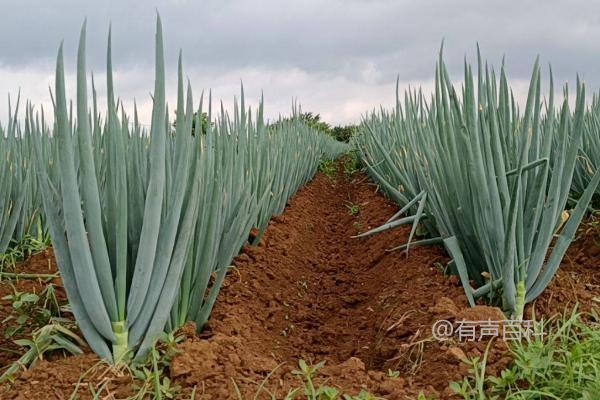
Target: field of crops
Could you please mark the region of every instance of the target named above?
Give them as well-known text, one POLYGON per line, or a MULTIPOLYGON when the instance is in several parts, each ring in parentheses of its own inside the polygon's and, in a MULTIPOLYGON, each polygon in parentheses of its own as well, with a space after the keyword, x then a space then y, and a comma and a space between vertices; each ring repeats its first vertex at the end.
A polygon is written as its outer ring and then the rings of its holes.
POLYGON ((162 24, 157 17, 155 41, 155 75, 151 126, 140 124, 137 108, 128 116, 114 84, 110 33, 106 61, 107 104, 101 104, 86 64, 86 23, 82 26, 76 60, 69 60, 59 47, 50 111, 17 97, 0 129, 0 399, 375 399, 600 398, 600 328, 595 306, 600 302, 600 224, 596 211, 600 197, 600 99, 587 93, 581 80, 558 99, 551 70, 547 73, 535 61, 525 103, 516 102, 504 65, 496 71, 480 55, 473 66, 465 62, 463 81, 453 82, 439 51, 433 94, 420 89, 396 90, 396 107, 365 113, 360 124, 345 142, 312 124, 296 104, 288 116, 267 122, 262 99, 257 110, 246 106, 243 86, 231 110, 215 104, 211 94, 193 92, 179 54, 176 105, 167 106, 162 24), (66 83, 65 65, 76 65, 76 82, 66 83), (519 338, 507 337, 507 326, 518 329, 519 338))

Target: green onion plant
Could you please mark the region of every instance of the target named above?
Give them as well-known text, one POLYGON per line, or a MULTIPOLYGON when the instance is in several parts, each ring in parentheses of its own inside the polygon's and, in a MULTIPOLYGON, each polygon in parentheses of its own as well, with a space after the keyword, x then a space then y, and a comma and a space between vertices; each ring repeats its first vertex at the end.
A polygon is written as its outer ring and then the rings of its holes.
MULTIPOLYGON (((359 137, 355 139, 363 161, 371 175, 402 208, 387 224, 364 235, 406 224, 413 225, 408 241, 401 248, 425 244, 441 243, 453 258, 452 268, 459 275, 470 303, 474 304, 476 298, 487 295, 492 302, 498 302, 511 318, 522 319, 524 305, 539 296, 554 276, 584 214, 600 179, 600 172, 593 170, 574 209, 565 211, 585 127, 585 91, 583 83, 577 81, 574 111, 569 108, 566 86, 564 99, 556 110, 551 72, 547 100, 543 99, 539 63, 534 65, 524 112, 520 111, 509 87, 504 67, 497 78, 494 69, 483 63, 478 53, 477 75, 465 62, 463 87, 457 90, 452 83, 441 55, 436 68, 435 92, 429 101, 420 90, 407 91, 402 102, 398 94, 395 111, 375 113, 365 118, 359 137), (430 237, 413 241, 418 223, 428 229, 430 237)), ((599 136, 588 123, 589 135, 599 136)))

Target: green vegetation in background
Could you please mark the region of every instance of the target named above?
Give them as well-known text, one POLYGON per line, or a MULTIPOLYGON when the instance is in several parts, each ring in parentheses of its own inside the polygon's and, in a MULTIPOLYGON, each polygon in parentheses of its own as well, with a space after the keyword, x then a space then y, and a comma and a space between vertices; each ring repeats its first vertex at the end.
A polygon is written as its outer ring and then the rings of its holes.
MULTIPOLYGON (((194 137, 196 133, 196 126, 201 126, 201 134, 205 135, 209 130, 209 124, 214 128, 214 123, 209 122, 210 120, 207 112, 202 112, 199 118, 198 114, 198 111, 194 111, 192 118, 192 122, 191 133, 194 137)), ((173 129, 176 131, 177 127, 177 120, 176 118, 172 124, 173 129)), ((175 113, 177 114, 177 110, 175 113)))
MULTIPOLYGON (((311 112, 300 112, 297 117, 313 129, 333 137, 336 140, 342 142, 349 143, 351 139, 358 131, 358 125, 332 126, 326 122, 321 120, 320 114, 315 114, 311 112)), ((269 125, 272 127, 277 127, 281 122, 281 120, 269 125)))

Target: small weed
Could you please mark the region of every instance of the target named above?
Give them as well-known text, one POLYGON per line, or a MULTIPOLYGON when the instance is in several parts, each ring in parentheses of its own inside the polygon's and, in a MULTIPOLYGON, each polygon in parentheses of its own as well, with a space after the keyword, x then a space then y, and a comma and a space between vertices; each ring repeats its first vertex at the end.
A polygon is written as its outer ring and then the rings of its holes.
POLYGON ((387 377, 392 378, 396 378, 400 376, 400 372, 396 370, 388 369, 387 373, 387 377))
POLYGON ((308 365, 304 360, 299 360, 298 367, 300 369, 292 371, 292 374, 299 378, 301 382, 301 387, 295 388, 289 391, 284 400, 290 400, 299 399, 301 395, 303 399, 312 400, 377 400, 379 399, 363 389, 358 395, 354 396, 347 394, 343 394, 336 388, 331 386, 327 386, 325 382, 321 384, 316 384, 315 381, 319 374, 319 370, 324 366, 325 362, 321 362, 313 366, 308 365))
POLYGON ((17 324, 9 326, 5 329, 5 337, 10 338, 22 331, 26 327, 31 327, 35 328, 50 324, 53 318, 59 318, 61 315, 61 308, 57 299, 54 284, 49 284, 40 295, 33 293, 23 292, 19 291, 13 286, 14 293, 3 297, 2 300, 10 300, 12 304, 13 313, 2 321, 3 324, 12 320, 17 324))
POLYGON ((50 245, 50 240, 49 235, 36 237, 27 234, 20 242, 16 243, 14 241, 4 253, 0 254, 0 271, 2 271, 6 268, 14 268, 18 262, 24 261, 32 255, 44 250, 50 245))
POLYGON ((358 215, 360 211, 360 207, 367 204, 366 202, 361 204, 356 203, 352 201, 352 199, 350 195, 349 194, 347 200, 343 201, 345 206, 348 210, 349 215, 354 216, 358 215))
POLYGON ((349 215, 354 216, 358 215, 358 214, 360 211, 360 206, 357 204, 352 203, 350 202, 346 202, 349 203, 344 205, 348 208, 348 211, 349 215))
POLYGON ((304 393, 308 399, 329 399, 336 398, 338 394, 336 389, 325 386, 316 387, 314 381, 320 369, 324 366, 325 362, 321 362, 313 366, 309 366, 304 360, 299 360, 299 370, 292 371, 292 374, 300 378, 304 386, 304 393))
POLYGON ((68 327, 56 322, 44 326, 33 332, 30 339, 23 339, 15 340, 15 343, 28 349, 18 360, 8 367, 6 371, 0 376, 0 382, 13 379, 14 374, 24 368, 34 365, 38 360, 42 360, 45 354, 52 351, 62 350, 72 354, 82 354, 81 348, 86 346, 85 342, 77 335, 73 331, 74 327, 68 327))
POLYGON ((484 390, 485 376, 485 371, 490 344, 494 341, 490 341, 486 349, 483 359, 476 357, 463 361, 470 366, 469 373, 472 375, 464 378, 462 382, 450 382, 450 387, 454 393, 468 400, 474 400, 478 399, 483 400, 487 398, 484 390))
MULTIPOLYGON (((159 339, 155 342, 145 360, 135 362, 129 365, 125 363, 119 363, 111 365, 102 360, 80 375, 79 380, 69 399, 76 400, 82 387, 86 387, 85 381, 88 376, 96 381, 101 378, 100 386, 94 385, 91 381, 87 385, 88 393, 94 399, 111 399, 115 398, 110 388, 115 378, 118 384, 123 384, 123 379, 129 376, 133 381, 130 387, 136 392, 129 396, 126 400, 167 399, 183 398, 180 393, 181 388, 173 383, 169 377, 169 369, 173 359, 180 351, 177 346, 185 337, 174 333, 162 333, 159 339)), ((196 387, 194 387, 189 399, 194 400, 196 396, 196 387)))
MULTIPOLYGON (((282 400, 384 400, 375 396, 363 389, 358 395, 352 395, 341 393, 340 390, 332 386, 327 385, 327 379, 320 383, 315 382, 319 377, 319 372, 326 362, 321 362, 313 366, 309 365, 303 360, 299 360, 297 370, 293 370, 292 374, 299 379, 301 385, 291 388, 282 400)), ((268 395, 259 398, 267 398, 271 400, 281 400, 267 389, 266 385, 268 381, 279 368, 285 364, 284 362, 273 369, 260 384, 252 397, 247 397, 247 399, 257 400, 262 393, 268 395)), ((238 400, 244 400, 241 390, 233 378, 232 379, 233 387, 238 400)))
POLYGON ((417 400, 433 400, 435 399, 431 396, 428 396, 426 395, 422 392, 420 392, 417 398, 417 400))
POLYGON ((136 384, 137 393, 131 400, 141 400, 146 398, 161 399, 175 399, 181 389, 179 386, 173 384, 166 372, 170 366, 173 358, 182 350, 177 349, 177 344, 183 340, 183 336, 176 336, 172 333, 163 333, 152 348, 147 358, 144 362, 133 365, 131 369, 133 376, 142 384, 136 384))
POLYGON ((361 167, 357 152, 354 148, 346 154, 343 160, 343 164, 344 172, 346 178, 351 178, 356 172, 360 171, 361 167))
POLYGON ((324 159, 320 161, 319 170, 320 171, 325 174, 328 178, 333 179, 334 179, 336 171, 336 164, 334 160, 326 160, 324 159))
POLYGON ((584 322, 582 316, 574 310, 570 315, 566 315, 557 321, 535 323, 534 331, 545 331, 545 336, 537 336, 520 341, 510 341, 513 361, 510 367, 496 376, 486 376, 485 372, 487 349, 483 359, 476 357, 468 361, 470 368, 470 375, 464 378, 462 382, 453 382, 449 385, 455 393, 468 400, 481 399, 593 399, 600 398, 600 324, 600 320, 595 312, 587 315, 584 322))
POLYGON ((445 275, 447 274, 448 270, 448 265, 443 265, 442 263, 438 262, 434 262, 433 265, 437 270, 445 275))

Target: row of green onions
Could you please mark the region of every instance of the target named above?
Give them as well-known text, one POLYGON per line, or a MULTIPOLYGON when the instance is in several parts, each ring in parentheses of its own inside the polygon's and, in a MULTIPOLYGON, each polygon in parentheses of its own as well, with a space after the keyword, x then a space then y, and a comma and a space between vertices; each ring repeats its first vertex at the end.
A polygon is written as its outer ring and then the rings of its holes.
POLYGON ((574 111, 570 109, 566 85, 564 100, 555 106, 553 81, 551 71, 547 97, 542 92, 540 66, 535 62, 524 111, 520 109, 512 94, 503 65, 499 75, 478 57, 477 72, 465 62, 463 86, 457 89, 452 83, 441 54, 436 68, 435 93, 428 100, 421 90, 408 90, 402 98, 397 91, 396 109, 371 114, 365 118, 355 142, 370 173, 386 192, 403 207, 388 223, 364 235, 406 224, 413 225, 408 242, 397 248, 408 250, 417 245, 443 244, 452 257, 451 271, 459 275, 470 303, 474 304, 478 297, 487 296, 490 303, 501 306, 511 318, 522 319, 525 304, 537 298, 548 285, 555 274, 598 186, 600 174, 597 169, 599 152, 598 101, 586 110, 584 84, 577 80, 574 111), (417 238, 417 224, 427 229, 428 235, 417 238))
POLYGON ((184 84, 181 54, 179 60, 176 114, 175 121, 170 121, 165 98, 165 72, 161 21, 158 17, 156 31, 156 69, 151 128, 149 132, 141 127, 136 110, 131 121, 114 93, 110 33, 107 56, 107 113, 101 116, 93 80, 91 90, 91 108, 86 66, 86 27, 82 27, 77 60, 77 93, 74 107, 68 105, 61 45, 57 60, 53 127, 47 127, 42 113, 35 112, 31 103, 26 106, 24 127, 18 126, 16 111, 0 140, 2 186, 6 188, 0 195, 1 246, 24 234, 19 225, 38 217, 38 227, 49 232, 62 279, 75 317, 89 345, 100 356, 112 362, 144 357, 162 331, 174 331, 187 321, 195 321, 199 331, 207 321, 232 260, 248 240, 251 229, 256 226, 262 236, 271 217, 282 212, 289 198, 316 173, 321 157, 335 158, 348 147, 311 128, 302 121, 294 108, 292 117, 271 126, 264 122, 262 99, 256 111, 245 105, 243 89, 230 114, 222 107, 213 113, 211 96, 204 108, 202 97, 195 105, 190 83, 184 84), (211 121, 201 131, 192 128, 202 126, 203 114, 211 121))
POLYGON ((33 137, 22 137, 22 129, 18 122, 19 99, 13 112, 9 100, 9 120, 6 128, 0 125, 0 179, 2 189, 0 196, 0 256, 10 247, 17 245, 27 236, 38 239, 42 241, 46 234, 40 194, 35 175, 32 169, 33 150, 32 143, 33 137))

